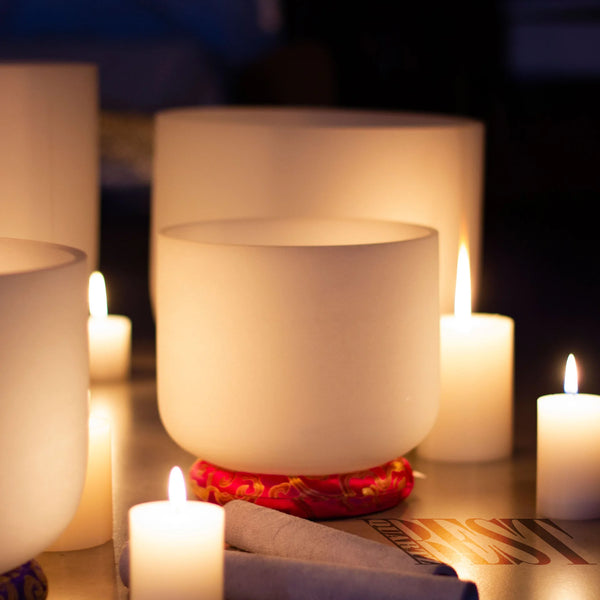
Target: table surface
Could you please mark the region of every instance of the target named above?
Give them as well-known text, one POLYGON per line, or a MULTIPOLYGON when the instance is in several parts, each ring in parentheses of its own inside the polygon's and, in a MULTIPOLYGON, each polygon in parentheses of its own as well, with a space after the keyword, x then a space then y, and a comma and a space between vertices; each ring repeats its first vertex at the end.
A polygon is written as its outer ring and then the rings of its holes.
MULTIPOLYGON (((409 498, 393 509, 361 518, 331 521, 329 525, 398 547, 419 560, 419 556, 441 560, 455 567, 461 578, 476 581, 481 600, 529 599, 542 600, 597 600, 600 587, 600 521, 564 521, 544 519, 535 514, 535 448, 526 444, 524 450, 518 450, 511 459, 483 464, 456 464, 427 461, 412 452, 408 457, 419 477, 409 498)), ((48 578, 50 600, 126 599, 129 595, 119 579, 117 564, 127 536, 127 512, 130 507, 141 502, 165 499, 169 471, 175 464, 187 471, 196 458, 180 448, 167 435, 158 417, 153 353, 150 349, 134 356, 134 375, 129 382, 92 387, 92 404, 104 406, 113 419, 113 498, 114 524, 113 541, 93 549, 67 552, 44 552, 38 558, 48 578)))

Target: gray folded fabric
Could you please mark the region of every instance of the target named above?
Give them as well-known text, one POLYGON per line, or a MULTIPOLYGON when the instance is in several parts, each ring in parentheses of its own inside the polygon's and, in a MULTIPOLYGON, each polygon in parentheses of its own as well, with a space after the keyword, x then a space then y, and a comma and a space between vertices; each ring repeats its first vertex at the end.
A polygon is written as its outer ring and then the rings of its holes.
POLYGON ((312 562, 228 550, 225 554, 225 599, 230 600, 363 600, 462 600, 477 600, 479 596, 475 584, 452 577, 440 577, 435 575, 406 573, 361 567, 312 562))
POLYGON ((444 563, 418 564, 408 555, 398 548, 335 529, 331 527, 240 500, 232 500, 225 505, 225 539, 232 546, 252 553, 351 566, 366 567, 417 574, 447 575, 456 576, 455 570, 444 563))
MULTIPOLYGON (((366 600, 464 600, 478 600, 479 596, 475 584, 452 577, 442 577, 435 575, 407 573, 362 567, 339 565, 253 554, 241 551, 227 550, 225 556, 224 590, 226 600, 366 600)), ((124 585, 129 588, 129 546, 126 542, 119 561, 119 574, 124 585)))

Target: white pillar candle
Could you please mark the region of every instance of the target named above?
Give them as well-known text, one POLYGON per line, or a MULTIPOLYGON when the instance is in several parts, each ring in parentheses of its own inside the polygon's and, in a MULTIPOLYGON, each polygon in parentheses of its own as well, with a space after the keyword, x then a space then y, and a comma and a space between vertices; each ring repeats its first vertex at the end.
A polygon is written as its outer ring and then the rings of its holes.
POLYGON ((102 274, 98 272, 90 274, 89 285, 89 301, 90 315, 88 322, 90 375, 91 381, 107 381, 124 379, 128 377, 130 369, 131 353, 131 320, 124 315, 108 315, 105 283, 102 274))
POLYGON ((104 543, 112 539, 112 474, 111 451, 111 427, 108 419, 92 413, 89 420, 89 438, 88 457, 86 475, 82 496, 76 514, 67 528, 48 550, 53 551, 63 551, 76 550, 93 547, 104 543))
POLYGON ((159 237, 157 325, 158 400, 161 419, 171 437, 186 450, 224 468, 261 473, 319 475, 350 472, 382 464, 411 450, 425 437, 434 422, 439 396, 439 318, 436 232, 428 228, 394 222, 346 219, 244 219, 197 223, 166 229, 159 237))
POLYGON ((5 62, 0 65, 0 236, 40 240, 63 244, 83 250, 87 255, 89 273, 97 266, 99 234, 99 184, 98 85, 97 68, 94 64, 5 62))
POLYGON ((49 546, 68 525, 76 511, 84 482, 87 450, 88 420, 87 391, 89 385, 86 330, 86 290, 88 275, 85 254, 79 250, 42 242, 0 238, 0 546, 0 574, 24 563, 49 546))
POLYGON ((152 195, 150 273, 154 277, 157 236, 166 227, 203 220, 295 216, 380 219, 422 224, 439 231, 439 290, 442 312, 452 311, 456 268, 455 254, 461 234, 467 235, 470 243, 475 297, 477 292, 482 232, 482 192, 484 141, 483 123, 460 117, 402 112, 278 107, 200 107, 161 111, 156 117, 154 174, 152 195))
POLYGON ((564 380, 564 393, 543 396, 537 399, 537 510, 543 516, 559 519, 592 519, 600 517, 600 395, 578 394, 577 371, 573 355, 569 355, 564 380))
POLYGON ((443 315, 440 322, 441 373, 440 378, 441 392, 439 413, 432 430, 419 448, 419 453, 426 458, 445 461, 468 462, 493 460, 507 457, 512 453, 513 402, 513 353, 514 321, 509 317, 491 314, 471 314, 471 301, 468 254, 463 245, 460 252, 457 273, 455 315, 443 315))
POLYGON ((162 600, 169 598, 180 600, 222 600, 224 584, 224 510, 220 506, 198 501, 186 501, 185 485, 182 472, 177 466, 171 472, 169 484, 169 500, 139 504, 129 510, 130 552, 130 591, 132 600, 162 600))

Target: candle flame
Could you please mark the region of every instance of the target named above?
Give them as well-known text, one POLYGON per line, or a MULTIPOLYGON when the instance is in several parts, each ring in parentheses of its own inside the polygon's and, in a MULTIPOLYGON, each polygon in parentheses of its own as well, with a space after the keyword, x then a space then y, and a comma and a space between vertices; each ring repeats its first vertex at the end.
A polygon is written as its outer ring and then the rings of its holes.
POLYGON ((567 393, 574 394, 578 393, 578 377, 576 363, 573 353, 569 354, 567 359, 565 371, 564 386, 564 392, 567 393))
POLYGON ((471 288, 469 255, 465 244, 461 243, 458 257, 456 283, 455 296, 455 316, 463 322, 469 319, 471 315, 471 288))
POLYGON ((88 416, 90 423, 94 420, 95 421, 104 421, 108 422, 112 421, 110 411, 107 405, 95 403, 88 411, 88 416))
POLYGON ((107 298, 105 281, 103 275, 98 271, 96 271, 91 274, 89 279, 88 296, 89 308, 90 314, 94 317, 106 317, 108 313, 107 306, 107 298))
POLYGON ((171 470, 169 478, 168 491, 169 500, 171 501, 176 508, 181 508, 185 503, 187 499, 186 489, 184 477, 181 468, 175 465, 171 470))

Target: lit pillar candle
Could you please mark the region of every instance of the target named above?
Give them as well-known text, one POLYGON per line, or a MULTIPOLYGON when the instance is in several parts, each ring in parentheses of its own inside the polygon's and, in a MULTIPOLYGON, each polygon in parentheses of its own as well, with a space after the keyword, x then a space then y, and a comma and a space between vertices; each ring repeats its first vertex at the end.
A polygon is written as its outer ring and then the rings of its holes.
POLYGON ((104 278, 100 272, 93 272, 89 280, 89 302, 90 316, 88 320, 90 375, 91 381, 104 381, 124 379, 128 376, 130 368, 131 342, 131 322, 128 317, 120 315, 108 315, 105 283, 104 278))
POLYGON ((56 542, 48 549, 52 551, 65 551, 89 548, 102 544, 112 539, 112 476, 111 453, 111 429, 109 419, 93 414, 89 420, 89 442, 87 468, 83 492, 78 509, 72 521, 56 542))
POLYGON ((439 413, 432 431, 419 448, 419 453, 424 457, 436 460, 463 462, 495 460, 509 456, 512 450, 513 396, 513 351, 514 321, 509 317, 491 314, 471 314, 470 270, 467 250, 463 244, 459 254, 454 315, 442 315, 440 323, 441 374, 441 392, 439 413))
POLYGON ((591 519, 600 517, 600 395, 579 394, 575 359, 571 353, 567 361, 564 384, 564 394, 543 395, 537 401, 537 511, 544 516, 559 519, 591 519))
POLYGON ((173 467, 169 482, 169 500, 139 504, 129 510, 130 554, 130 588, 132 600, 163 600, 170 597, 179 600, 219 600, 223 599, 224 555, 224 510, 220 506, 198 501, 187 501, 183 475, 179 467, 173 467))

